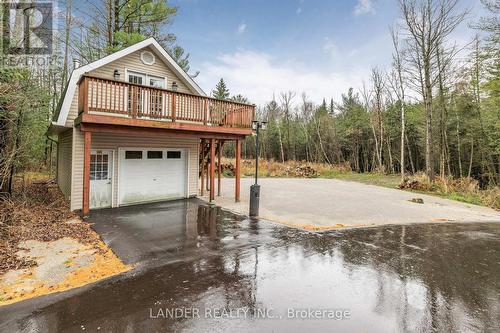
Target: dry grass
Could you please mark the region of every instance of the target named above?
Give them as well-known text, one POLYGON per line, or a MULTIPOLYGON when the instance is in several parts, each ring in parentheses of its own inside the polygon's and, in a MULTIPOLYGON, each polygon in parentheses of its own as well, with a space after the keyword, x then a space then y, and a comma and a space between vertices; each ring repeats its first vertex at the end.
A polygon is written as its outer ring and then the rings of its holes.
MULTIPOLYGON (((293 178, 312 178, 321 177, 330 173, 348 173, 351 169, 349 164, 347 163, 339 165, 331 165, 320 163, 315 163, 303 161, 287 161, 284 163, 273 161, 259 160, 259 177, 275 177, 282 178, 286 177, 293 178)), ((241 165, 241 173, 245 176, 253 176, 255 173, 255 160, 251 159, 243 159, 241 165)), ((234 159, 224 158, 222 163, 226 176, 234 176, 234 159)))
POLYGON ((464 177, 460 178, 444 177, 437 177, 433 183, 429 182, 427 177, 424 173, 420 172, 407 178, 404 182, 399 185, 399 188, 404 189, 409 189, 432 194, 436 194, 451 199, 474 204, 487 206, 499 210, 500 208, 500 187, 496 186, 488 189, 480 189, 478 181, 472 178, 464 177))

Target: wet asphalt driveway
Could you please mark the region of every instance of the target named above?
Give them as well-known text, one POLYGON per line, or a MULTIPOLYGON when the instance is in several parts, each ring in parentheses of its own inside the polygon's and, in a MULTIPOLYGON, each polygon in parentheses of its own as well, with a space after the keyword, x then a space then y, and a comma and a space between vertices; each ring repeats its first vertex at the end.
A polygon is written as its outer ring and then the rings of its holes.
POLYGON ((208 206, 198 199, 97 211, 89 218, 103 238, 125 262, 137 265, 132 271, 92 285, 7 306, 0 308, 0 331, 11 332, 88 331, 92 332, 175 331, 213 332, 218 331, 282 331, 289 332, 312 331, 373 332, 404 331, 500 331, 500 224, 488 223, 458 224, 428 224, 393 226, 314 233, 294 229, 264 221, 251 220, 208 206))

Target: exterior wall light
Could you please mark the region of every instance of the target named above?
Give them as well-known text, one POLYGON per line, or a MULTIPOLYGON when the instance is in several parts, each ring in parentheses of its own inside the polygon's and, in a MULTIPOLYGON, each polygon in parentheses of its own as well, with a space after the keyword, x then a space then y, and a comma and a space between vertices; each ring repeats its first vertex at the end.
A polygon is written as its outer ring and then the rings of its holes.
POLYGON ((119 80, 120 78, 120 73, 118 69, 115 69, 114 72, 113 76, 115 80, 119 80))
POLYGON ((173 80, 172 85, 172 89, 173 91, 177 91, 178 86, 175 80, 174 82, 173 80))

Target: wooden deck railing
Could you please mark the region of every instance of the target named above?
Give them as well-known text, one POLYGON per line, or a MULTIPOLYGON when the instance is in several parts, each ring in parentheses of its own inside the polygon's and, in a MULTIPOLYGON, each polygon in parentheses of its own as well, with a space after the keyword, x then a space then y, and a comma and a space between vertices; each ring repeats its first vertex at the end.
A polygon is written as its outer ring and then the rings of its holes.
POLYGON ((246 128, 250 128, 255 114, 255 106, 253 105, 215 99, 207 97, 182 93, 164 89, 128 83, 121 81, 100 78, 89 76, 83 76, 79 83, 79 94, 78 105, 79 113, 100 112, 112 115, 121 115, 136 118, 156 120, 185 121, 200 123, 207 125, 246 128))

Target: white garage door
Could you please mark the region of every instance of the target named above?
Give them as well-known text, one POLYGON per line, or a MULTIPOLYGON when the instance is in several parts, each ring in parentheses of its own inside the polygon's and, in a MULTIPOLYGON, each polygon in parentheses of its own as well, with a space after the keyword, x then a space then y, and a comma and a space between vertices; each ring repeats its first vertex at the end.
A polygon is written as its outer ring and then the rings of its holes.
POLYGON ((182 198, 187 196, 187 154, 185 149, 124 148, 119 150, 119 187, 118 192, 120 205, 182 198))

